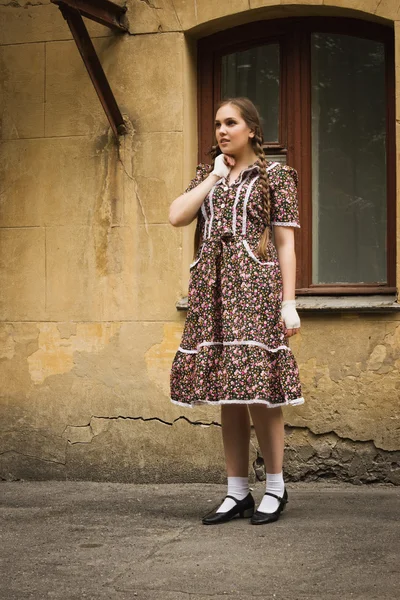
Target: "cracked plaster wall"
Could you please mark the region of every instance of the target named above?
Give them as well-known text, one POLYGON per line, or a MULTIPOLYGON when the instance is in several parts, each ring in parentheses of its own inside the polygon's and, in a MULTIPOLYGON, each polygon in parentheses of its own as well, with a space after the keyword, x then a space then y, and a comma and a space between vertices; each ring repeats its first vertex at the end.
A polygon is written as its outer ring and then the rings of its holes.
MULTIPOLYGON (((169 368, 180 339, 184 315, 175 311, 175 303, 186 291, 192 232, 173 229, 167 223, 168 205, 191 176, 196 158, 195 105, 195 37, 254 19, 311 14, 343 14, 345 8, 361 18, 394 20, 397 42, 400 2, 390 0, 277 0, 235 0, 230 2, 165 0, 127 0, 130 35, 117 35, 96 24, 89 24, 89 30, 129 128, 118 148, 64 20, 50 1, 0 1, 0 20, 8 25, 0 29, 0 316, 0 479, 91 479, 121 481, 225 481, 218 409, 181 410, 168 402, 169 368)), ((306 404, 286 410, 286 475, 294 480, 335 477, 357 483, 377 481, 399 482, 400 318, 389 315, 304 316, 302 333, 290 342, 300 365, 306 404)), ((262 459, 253 433, 250 459, 251 477, 263 477, 262 459)))

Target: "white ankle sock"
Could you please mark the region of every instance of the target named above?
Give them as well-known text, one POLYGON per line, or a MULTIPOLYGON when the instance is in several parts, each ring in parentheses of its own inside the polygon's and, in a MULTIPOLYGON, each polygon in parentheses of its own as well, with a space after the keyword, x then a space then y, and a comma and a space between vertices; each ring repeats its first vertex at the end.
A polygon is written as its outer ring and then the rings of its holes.
MULTIPOLYGON (((248 477, 228 477, 228 490, 227 494, 232 496, 239 500, 243 500, 247 496, 249 492, 249 488, 248 477)), ((226 512, 233 508, 236 504, 232 498, 226 498, 222 504, 216 512, 226 512)))
MULTIPOLYGON (((285 486, 283 478, 283 472, 276 474, 266 474, 266 492, 270 492, 279 496, 282 497, 284 492, 285 486)), ((276 511, 279 505, 279 501, 275 498, 268 495, 264 495, 262 500, 257 510, 261 512, 267 513, 271 513, 276 511)))

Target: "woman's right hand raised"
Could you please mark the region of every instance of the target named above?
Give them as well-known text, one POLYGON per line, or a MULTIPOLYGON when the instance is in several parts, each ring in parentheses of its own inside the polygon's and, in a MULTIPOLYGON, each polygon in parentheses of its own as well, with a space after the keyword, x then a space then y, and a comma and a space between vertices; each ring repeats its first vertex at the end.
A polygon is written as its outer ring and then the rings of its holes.
POLYGON ((210 175, 215 175, 220 178, 228 176, 231 169, 234 165, 235 161, 233 157, 223 154, 219 154, 215 159, 214 164, 214 168, 210 175))

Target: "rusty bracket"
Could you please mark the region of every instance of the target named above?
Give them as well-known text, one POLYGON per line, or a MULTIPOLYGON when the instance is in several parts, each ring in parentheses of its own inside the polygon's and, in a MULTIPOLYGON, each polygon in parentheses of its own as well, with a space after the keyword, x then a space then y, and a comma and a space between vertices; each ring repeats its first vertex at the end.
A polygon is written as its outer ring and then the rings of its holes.
POLYGON ((122 31, 127 32, 128 28, 123 22, 123 18, 128 8, 119 6, 109 0, 51 0, 51 2, 57 5, 77 10, 83 16, 104 25, 122 31))
POLYGON ((51 0, 52 3, 57 4, 69 27, 82 58, 113 131, 116 137, 126 134, 127 130, 120 110, 103 69, 83 20, 82 15, 102 24, 123 31, 128 29, 119 22, 126 9, 118 6, 108 0, 51 0))

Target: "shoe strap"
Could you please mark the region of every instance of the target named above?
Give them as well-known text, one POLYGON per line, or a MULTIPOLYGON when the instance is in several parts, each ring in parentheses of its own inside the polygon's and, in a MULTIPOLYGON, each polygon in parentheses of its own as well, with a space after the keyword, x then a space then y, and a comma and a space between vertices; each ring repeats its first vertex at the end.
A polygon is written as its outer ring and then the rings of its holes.
POLYGON ((227 499, 225 498, 230 498, 234 500, 237 505, 240 502, 242 502, 236 498, 235 497, 231 495, 228 495, 224 498, 227 499))
POLYGON ((264 496, 265 495, 269 495, 275 498, 280 502, 284 499, 283 498, 278 496, 279 495, 274 494, 270 492, 265 492, 264 496))

